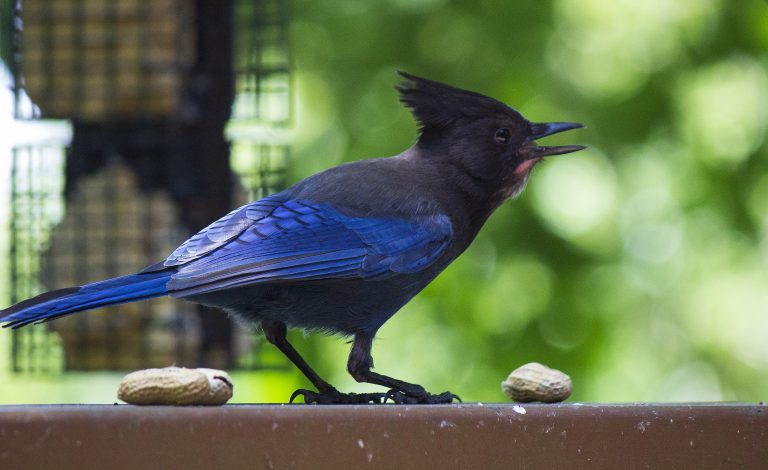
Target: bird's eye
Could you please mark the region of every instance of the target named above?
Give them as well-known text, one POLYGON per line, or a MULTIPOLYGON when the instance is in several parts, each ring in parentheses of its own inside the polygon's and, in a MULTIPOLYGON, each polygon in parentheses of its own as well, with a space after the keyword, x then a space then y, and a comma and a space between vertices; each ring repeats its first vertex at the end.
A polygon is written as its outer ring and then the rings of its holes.
POLYGON ((510 138, 510 133, 509 129, 503 128, 501 128, 496 130, 494 137, 497 142, 502 144, 506 144, 509 142, 510 138))

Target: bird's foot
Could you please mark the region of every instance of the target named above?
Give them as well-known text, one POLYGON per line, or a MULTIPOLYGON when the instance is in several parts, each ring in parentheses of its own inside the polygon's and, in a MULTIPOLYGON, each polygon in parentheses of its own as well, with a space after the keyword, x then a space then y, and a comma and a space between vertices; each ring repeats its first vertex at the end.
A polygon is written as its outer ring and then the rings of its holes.
POLYGON ((460 397, 448 391, 438 394, 433 394, 428 392, 420 386, 418 389, 408 390, 404 390, 392 389, 387 392, 385 401, 390 400, 396 404, 451 404, 455 400, 461 402, 460 397))
POLYGON ((292 404, 296 398, 302 397, 307 404, 383 404, 389 401, 395 404, 451 404, 455 400, 461 402, 460 397, 448 391, 438 394, 429 393, 422 387, 417 386, 406 389, 391 389, 385 393, 342 393, 332 387, 321 392, 304 389, 295 390, 289 399, 292 404))
POLYGON ((342 393, 333 388, 322 392, 317 392, 305 389, 299 389, 293 392, 290 398, 291 404, 297 397, 302 396, 306 404, 384 404, 389 395, 388 393, 342 393))

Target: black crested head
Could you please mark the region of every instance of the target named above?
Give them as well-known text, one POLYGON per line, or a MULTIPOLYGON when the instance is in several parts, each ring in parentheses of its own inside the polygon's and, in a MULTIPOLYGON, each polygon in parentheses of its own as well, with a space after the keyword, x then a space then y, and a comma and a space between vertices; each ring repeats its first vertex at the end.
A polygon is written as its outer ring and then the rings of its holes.
POLYGON ((400 95, 400 101, 409 108, 417 121, 422 135, 426 130, 446 128, 462 120, 475 119, 497 115, 502 116, 517 115, 520 119, 525 120, 518 112, 501 102, 478 93, 453 87, 448 85, 400 71, 397 72, 406 80, 396 87, 400 95))
POLYGON ((475 92, 464 90, 399 71, 405 81, 396 87, 400 95, 400 101, 409 108, 419 124, 418 155, 423 158, 434 159, 447 163, 453 170, 452 182, 464 192, 479 197, 484 193, 492 198, 495 203, 518 194, 523 188, 532 168, 545 157, 575 152, 585 147, 577 145, 555 146, 539 146, 535 140, 557 133, 582 127, 582 124, 566 122, 537 123, 528 121, 519 112, 499 101, 475 92))

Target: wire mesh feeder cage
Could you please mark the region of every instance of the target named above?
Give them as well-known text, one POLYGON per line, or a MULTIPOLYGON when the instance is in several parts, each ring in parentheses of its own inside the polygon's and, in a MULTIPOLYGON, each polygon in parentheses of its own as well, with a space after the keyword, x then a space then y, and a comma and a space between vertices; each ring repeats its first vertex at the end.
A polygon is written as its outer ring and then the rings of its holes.
POLYGON ((48 118, 75 119, 103 122, 108 119, 142 116, 167 116, 179 112, 188 83, 189 71, 194 66, 197 37, 195 29, 196 12, 194 0, 155 0, 148 2, 133 0, 112 1, 106 0, 23 0, 20 4, 22 69, 25 91, 48 118))
MULTIPOLYGON (((289 155, 285 131, 290 121, 290 75, 287 36, 288 13, 284 2, 275 0, 204 2, 189 0, 127 1, 95 0, 25 0, 15 5, 12 31, 14 87, 17 119, 55 118, 68 120, 72 127, 72 142, 60 145, 43 144, 14 147, 11 165, 11 302, 19 301, 46 290, 77 285, 133 272, 164 258, 185 238, 248 197, 265 195, 282 188, 289 155)), ((15 371, 52 372, 63 370, 120 370, 171 365, 255 368, 276 366, 263 362, 259 345, 220 312, 166 298, 108 307, 105 312, 59 319, 45 328, 29 328, 13 332, 12 366, 15 371)))

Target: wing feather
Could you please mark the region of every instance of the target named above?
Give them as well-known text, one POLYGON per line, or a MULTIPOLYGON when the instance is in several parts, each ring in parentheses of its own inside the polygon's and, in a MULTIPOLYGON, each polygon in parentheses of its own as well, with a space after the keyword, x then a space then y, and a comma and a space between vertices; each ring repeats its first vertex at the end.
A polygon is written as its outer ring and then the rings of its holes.
POLYGON ((177 266, 177 271, 167 285, 175 296, 195 295, 257 283, 355 278, 374 279, 401 273, 416 272, 429 266, 444 252, 451 240, 452 226, 447 216, 435 216, 412 220, 393 218, 350 217, 329 205, 297 200, 283 200, 274 196, 237 209, 194 236, 177 249, 165 262, 165 266, 177 266))

